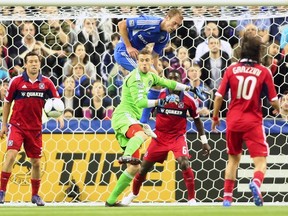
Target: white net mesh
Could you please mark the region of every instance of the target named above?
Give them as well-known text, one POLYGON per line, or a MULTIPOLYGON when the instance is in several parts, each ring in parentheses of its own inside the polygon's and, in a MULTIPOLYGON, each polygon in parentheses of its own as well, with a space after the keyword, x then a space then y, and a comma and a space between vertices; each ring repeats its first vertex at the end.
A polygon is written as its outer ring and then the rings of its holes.
MULTIPOLYGON (((51 120, 44 125, 44 156, 42 160, 42 184, 40 193, 46 202, 57 202, 74 200, 89 201, 105 201, 123 170, 116 161, 121 151, 114 137, 110 122, 111 113, 118 104, 123 78, 113 58, 113 50, 115 43, 119 40, 117 24, 121 19, 142 14, 154 15, 163 17, 170 7, 27 7, 1 7, 0 11, 0 71, 4 79, 7 74, 11 77, 23 71, 23 56, 27 50, 39 51, 42 57, 42 73, 51 78, 62 94, 75 89, 76 102, 67 99, 65 103, 67 110, 65 128, 60 130, 55 121, 51 120), (79 62, 85 65, 87 76, 86 82, 75 80, 70 84, 64 84, 79 62), (93 95, 104 98, 100 105, 92 100, 93 95), (84 47, 86 57, 81 59, 81 48, 84 47), (73 185, 80 186, 70 190, 73 185), (99 79, 104 83, 94 82, 99 79)), ((256 19, 260 22, 255 24, 266 45, 262 60, 273 71, 277 92, 284 95, 287 90, 287 62, 286 58, 288 23, 287 6, 223 7, 214 6, 208 7, 182 7, 184 15, 184 23, 175 33, 171 34, 171 42, 163 54, 162 63, 167 72, 171 67, 181 69, 190 79, 188 70, 192 65, 192 60, 199 62, 203 80, 213 93, 222 77, 204 77, 206 72, 214 69, 219 71, 237 59, 237 49, 239 49, 239 41, 249 19, 256 19), (208 65, 209 55, 203 58, 209 49, 198 49, 199 59, 197 55, 197 47, 207 38, 205 27, 212 21, 209 31, 213 31, 214 24, 218 30, 222 50, 226 52, 225 56, 220 56, 223 61, 208 65), (176 56, 184 49, 185 57, 176 56)), ((201 144, 193 127, 193 122, 189 122, 188 141, 192 157, 191 164, 195 173, 196 197, 199 202, 217 202, 222 196, 224 170, 227 158, 225 143, 225 125, 222 125, 219 134, 210 133, 210 115, 214 105, 207 103, 208 114, 202 114, 208 138, 213 150, 210 159, 203 158, 201 154, 201 144)), ((280 117, 274 120, 268 104, 264 98, 263 112, 268 141, 271 147, 271 155, 268 159, 268 167, 267 176, 262 187, 265 202, 288 202, 287 171, 287 124, 280 117)), ((136 201, 145 202, 163 202, 186 201, 187 195, 181 172, 171 154, 163 165, 157 164, 149 175, 139 196, 136 201)), ((31 192, 30 182, 31 164, 23 151, 17 158, 6 196, 6 201, 29 201, 31 192)), ((237 176, 237 186, 234 191, 235 202, 246 202, 252 200, 247 186, 252 174, 252 164, 246 149, 237 176)), ((0 158, 4 159, 6 146, 2 140, 0 152, 0 158)), ((1 88, 1 101, 6 90, 4 81, 1 88)), ((228 107, 223 107, 222 116, 224 117, 228 107)), ((288 110, 287 105, 283 104, 283 110, 288 110)), ((154 118, 149 122, 154 125, 154 118)), ((142 148, 143 154, 147 145, 142 148)))

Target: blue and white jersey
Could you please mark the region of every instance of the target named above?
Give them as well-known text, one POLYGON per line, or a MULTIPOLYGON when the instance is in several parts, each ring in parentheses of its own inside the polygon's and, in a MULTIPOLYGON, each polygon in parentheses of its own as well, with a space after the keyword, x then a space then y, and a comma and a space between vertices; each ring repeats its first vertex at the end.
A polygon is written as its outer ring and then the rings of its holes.
MULTIPOLYGON (((131 45, 139 51, 143 49, 147 44, 151 43, 155 43, 153 50, 155 52, 159 54, 161 54, 168 41, 170 40, 170 36, 168 32, 164 31, 161 30, 160 26, 163 19, 157 17, 144 15, 139 17, 131 18, 127 18, 126 23, 127 23, 127 27, 128 35, 131 45)), ((121 39, 119 43, 117 45, 118 51, 126 51, 126 49, 125 45, 121 39)))

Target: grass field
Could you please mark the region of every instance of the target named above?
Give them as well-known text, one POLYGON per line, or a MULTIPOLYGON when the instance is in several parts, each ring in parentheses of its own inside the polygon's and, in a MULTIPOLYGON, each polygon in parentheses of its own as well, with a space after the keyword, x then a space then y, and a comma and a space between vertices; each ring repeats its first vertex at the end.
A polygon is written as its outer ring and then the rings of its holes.
POLYGON ((262 207, 250 206, 233 206, 229 208, 225 208, 221 206, 195 206, 191 207, 183 206, 136 206, 121 208, 110 208, 95 206, 56 206, 35 207, 37 206, 29 207, 18 207, 0 205, 0 216, 20 216, 24 215, 31 216, 37 215, 38 216, 49 216, 53 215, 58 216, 123 216, 187 216, 191 215, 196 216, 223 216, 227 215, 232 216, 288 216, 288 206, 266 206, 262 207))

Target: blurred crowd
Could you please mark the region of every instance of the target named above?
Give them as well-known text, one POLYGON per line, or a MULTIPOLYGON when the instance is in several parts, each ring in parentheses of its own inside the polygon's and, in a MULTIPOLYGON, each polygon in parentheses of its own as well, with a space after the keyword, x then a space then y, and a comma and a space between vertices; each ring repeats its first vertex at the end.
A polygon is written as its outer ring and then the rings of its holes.
MULTIPOLYGON (((18 19, 0 21, 0 67, 1 107, 10 78, 19 75, 24 71, 23 58, 29 51, 35 51, 41 56, 42 68, 42 74, 49 77, 57 87, 65 106, 65 118, 84 118, 96 120, 110 119, 113 111, 120 101, 122 83, 126 74, 115 62, 113 55, 115 46, 120 39, 117 23, 124 18, 113 18, 113 16, 87 17, 71 19, 58 19, 61 9, 54 6, 40 7, 38 13, 45 14, 46 20, 36 20, 26 19, 28 9, 17 5, 16 7, 1 7, 1 14, 14 13, 18 19)), ((255 13, 266 13, 268 8, 259 6, 244 7, 238 20, 228 20, 221 17, 221 10, 217 7, 191 7, 191 19, 184 19, 183 25, 172 34, 170 43, 166 47, 159 62, 165 74, 172 69, 179 69, 182 74, 182 82, 194 86, 198 86, 210 92, 212 98, 218 87, 227 66, 239 60, 241 49, 241 37, 248 31, 262 38, 261 63, 270 68, 274 77, 275 87, 280 96, 287 94, 288 90, 288 16, 264 16, 257 19, 255 13), (207 17, 211 16, 211 21, 207 17)), ((199 101, 199 114, 209 117, 214 107, 209 97, 206 101, 199 101)), ((121 7, 122 16, 138 14, 137 8, 129 7, 121 7)), ((267 103, 262 112, 265 117, 273 114, 267 103)), ((287 10, 287 6, 269 8, 271 12, 287 10)), ((225 118, 229 95, 220 113, 225 118)))

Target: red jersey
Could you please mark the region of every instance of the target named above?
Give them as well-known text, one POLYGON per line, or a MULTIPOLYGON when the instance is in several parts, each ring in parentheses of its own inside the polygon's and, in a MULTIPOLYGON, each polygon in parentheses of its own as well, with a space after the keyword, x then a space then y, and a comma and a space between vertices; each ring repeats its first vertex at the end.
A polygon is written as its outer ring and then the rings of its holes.
POLYGON ((42 110, 44 106, 45 99, 49 98, 60 97, 52 81, 48 77, 42 76, 40 73, 35 83, 30 81, 26 71, 24 71, 22 75, 17 76, 11 79, 5 98, 5 101, 10 102, 14 100, 14 104, 12 114, 9 123, 22 129, 27 130, 42 130, 42 110))
POLYGON ((230 65, 226 70, 222 81, 216 94, 216 95, 224 97, 230 88, 231 97, 231 101, 229 105, 229 109, 227 115, 227 125, 231 130, 236 131, 246 131, 253 127, 257 126, 262 123, 262 110, 261 97, 264 93, 270 101, 278 100, 273 80, 271 71, 262 65, 254 62, 249 61, 246 59, 242 59, 241 61, 235 64, 230 65))
MULTIPOLYGON (((199 116, 197 112, 196 113, 197 108, 195 99, 187 92, 181 92, 179 96, 180 100, 180 101, 177 106, 175 103, 169 103, 167 104, 163 107, 157 107, 156 123, 155 127, 157 132, 158 131, 177 136, 182 135, 186 133, 187 117, 187 111, 189 111, 191 117, 195 118, 199 118, 199 116)), ((160 98, 165 98, 169 93, 167 89, 166 89, 162 91, 161 90, 159 97, 160 98)))

